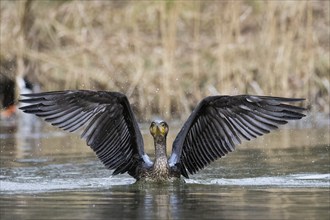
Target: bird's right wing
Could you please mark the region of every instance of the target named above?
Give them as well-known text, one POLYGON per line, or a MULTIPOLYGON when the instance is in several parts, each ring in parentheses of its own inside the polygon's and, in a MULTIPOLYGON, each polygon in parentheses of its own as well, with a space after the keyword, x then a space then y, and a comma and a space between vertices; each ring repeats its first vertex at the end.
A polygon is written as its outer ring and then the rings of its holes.
POLYGON ((204 167, 211 162, 219 158, 224 156, 230 152, 234 151, 236 145, 241 143, 241 139, 249 140, 255 138, 278 128, 278 125, 284 124, 291 120, 299 119, 305 116, 302 112, 306 109, 283 103, 290 103, 305 100, 302 99, 262 96, 241 95, 237 96, 211 96, 203 99, 193 112, 185 123, 174 141, 173 146, 172 153, 169 159, 170 166, 175 172, 179 172, 184 176, 188 178, 188 173, 193 174, 204 167))
POLYGON ((137 175, 136 170, 137 166, 143 166, 150 167, 152 163, 148 156, 144 152, 144 146, 142 136, 135 118, 127 98, 123 93, 100 91, 78 90, 69 90, 67 91, 59 91, 29 94, 23 94, 21 95, 28 98, 19 101, 29 104, 21 108, 23 112, 37 115, 53 125, 67 131, 72 132, 83 129, 81 136, 93 150, 106 167, 110 169, 115 169, 114 175, 127 172, 134 177, 137 175))

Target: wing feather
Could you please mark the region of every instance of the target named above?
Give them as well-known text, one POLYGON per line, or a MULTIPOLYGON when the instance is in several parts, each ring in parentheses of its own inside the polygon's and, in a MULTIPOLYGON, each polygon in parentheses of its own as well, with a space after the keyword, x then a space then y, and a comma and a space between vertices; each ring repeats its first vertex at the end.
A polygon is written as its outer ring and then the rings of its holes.
POLYGON ((247 140, 253 139, 277 129, 279 125, 285 124, 290 120, 295 120, 300 119, 305 116, 302 112, 306 110, 304 108, 285 103, 293 103, 303 101, 304 99, 263 96, 240 95, 238 96, 211 96, 203 99, 189 117, 178 134, 173 143, 172 153, 169 159, 169 164, 173 169, 180 168, 182 175, 188 178, 188 173, 193 174, 215 160, 224 156, 230 152, 234 151, 236 146, 241 143, 242 139, 247 140))
POLYGON ((151 166, 152 164, 148 156, 144 153, 144 149, 142 136, 126 96, 120 93, 101 91, 73 90, 66 91, 60 91, 29 94, 22 94, 26 98, 20 101, 29 104, 20 108, 26 113, 35 114, 55 126, 67 131, 72 132, 82 129, 81 137, 86 140, 87 145, 91 147, 99 158, 108 169, 115 169, 114 174, 123 173, 127 172, 137 179, 137 166, 151 166))

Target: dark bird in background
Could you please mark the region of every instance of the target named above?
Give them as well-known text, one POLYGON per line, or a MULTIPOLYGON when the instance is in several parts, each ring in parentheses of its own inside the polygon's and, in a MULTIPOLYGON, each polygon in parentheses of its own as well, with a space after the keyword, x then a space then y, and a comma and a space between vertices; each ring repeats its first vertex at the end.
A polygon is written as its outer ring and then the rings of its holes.
POLYGON ((167 159, 166 150, 166 139, 169 129, 168 124, 163 120, 153 121, 150 126, 150 132, 154 139, 155 155, 155 160, 151 161, 149 157, 144 151, 144 145, 141 133, 127 97, 123 94, 116 92, 80 90, 69 90, 32 94, 25 94, 26 99, 20 101, 29 104, 21 108, 24 112, 37 115, 53 125, 67 131, 72 132, 82 130, 81 136, 93 150, 97 156, 108 169, 114 169, 113 175, 127 173, 137 180, 156 181, 165 181, 178 179, 181 175, 189 179, 188 174, 193 174, 202 169, 213 161, 235 150, 235 146, 241 143, 241 139, 250 140, 276 129, 280 125, 285 124, 290 120, 298 120, 305 116, 302 112, 306 109, 288 104, 305 100, 298 98, 289 98, 265 96, 242 95, 234 96, 210 96, 205 98, 199 103, 180 130, 173 143, 171 156, 167 159))
POLYGON ((1 74, 0 77, 0 107, 1 111, 0 118, 8 118, 12 116, 15 112, 15 81, 6 76, 1 74))
POLYGON ((6 75, 0 72, 0 119, 10 119, 16 116, 16 112, 17 96, 15 95, 17 91, 19 91, 23 93, 32 93, 33 88, 33 84, 29 81, 27 77, 18 76, 16 77, 9 77, 6 75))

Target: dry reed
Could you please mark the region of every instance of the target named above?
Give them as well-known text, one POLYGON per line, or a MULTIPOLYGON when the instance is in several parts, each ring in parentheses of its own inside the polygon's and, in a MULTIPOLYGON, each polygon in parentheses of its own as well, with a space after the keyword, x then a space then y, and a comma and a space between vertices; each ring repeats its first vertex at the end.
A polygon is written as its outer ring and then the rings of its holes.
POLYGON ((1 46, 0 59, 2 68, 7 62, 15 60, 16 68, 10 74, 24 74, 40 83, 44 90, 83 89, 104 89, 123 92, 128 95, 141 120, 146 120, 154 114, 160 114, 165 118, 186 116, 201 98, 208 95, 248 93, 252 94, 297 97, 306 97, 312 109, 329 113, 330 72, 329 55, 329 13, 330 3, 326 1, 133 1, 29 1, 1 1, 1 46))

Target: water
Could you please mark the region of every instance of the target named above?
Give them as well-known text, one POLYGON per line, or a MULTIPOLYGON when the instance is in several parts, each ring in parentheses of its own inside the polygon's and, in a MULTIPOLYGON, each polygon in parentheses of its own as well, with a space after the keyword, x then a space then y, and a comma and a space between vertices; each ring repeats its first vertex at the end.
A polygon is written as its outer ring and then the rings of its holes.
MULTIPOLYGON (((330 167, 329 126, 317 128, 312 126, 302 129, 294 129, 289 125, 280 130, 256 140, 239 145, 237 150, 226 157, 211 164, 204 170, 186 180, 185 184, 151 185, 134 184, 134 179, 127 175, 111 176, 111 171, 105 169, 92 152, 77 135, 71 135, 49 126, 34 118, 32 126, 29 122, 31 118, 18 121, 18 123, 1 123, 0 128, 1 153, 0 158, 0 219, 194 219, 330 219, 330 167)), ((144 128, 144 137, 149 155, 153 154, 151 135, 144 128)), ((177 129, 171 128, 168 144, 172 142, 177 129)))

